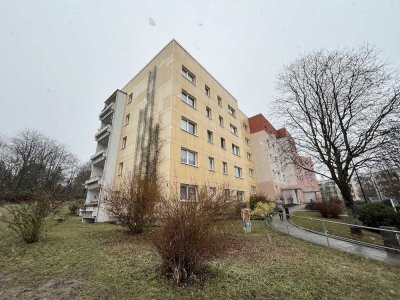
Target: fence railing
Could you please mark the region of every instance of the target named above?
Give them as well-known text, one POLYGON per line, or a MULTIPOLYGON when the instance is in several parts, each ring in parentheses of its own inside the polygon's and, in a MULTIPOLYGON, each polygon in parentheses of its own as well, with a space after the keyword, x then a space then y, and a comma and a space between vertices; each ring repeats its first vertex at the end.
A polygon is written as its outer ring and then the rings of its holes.
POLYGON ((334 238, 374 247, 400 253, 400 231, 382 228, 377 228, 334 221, 307 217, 290 214, 289 219, 292 224, 312 232, 326 236, 327 245, 330 246, 329 237, 334 238))

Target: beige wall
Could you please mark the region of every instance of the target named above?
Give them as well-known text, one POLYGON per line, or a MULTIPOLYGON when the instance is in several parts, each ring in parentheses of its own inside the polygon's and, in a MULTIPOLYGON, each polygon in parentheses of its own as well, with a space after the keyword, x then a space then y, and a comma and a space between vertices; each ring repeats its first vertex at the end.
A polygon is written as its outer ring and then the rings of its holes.
POLYGON ((125 106, 124 119, 127 114, 130 114, 130 123, 122 128, 120 138, 122 146, 122 137, 127 137, 127 148, 119 150, 116 171, 120 162, 124 162, 124 174, 133 168, 137 125, 139 116, 139 109, 145 107, 148 72, 156 65, 158 69, 156 83, 155 110, 155 119, 159 118, 161 125, 161 135, 163 142, 161 158, 160 171, 169 187, 182 183, 199 185, 206 184, 217 187, 227 184, 231 190, 245 191, 245 200, 250 196, 251 186, 257 186, 256 173, 254 161, 247 159, 247 152, 251 153, 254 159, 253 148, 245 144, 245 137, 251 140, 250 133, 243 128, 243 122, 248 126, 247 117, 239 110, 237 102, 224 88, 181 47, 173 40, 141 71, 122 89, 128 94, 133 93, 133 101, 125 106), (198 163, 196 167, 182 164, 180 160, 181 146, 198 153, 198 163), (193 135, 180 129, 181 116, 197 123, 197 134, 193 135), (182 88, 196 98, 196 109, 192 108, 180 99, 182 88), (181 75, 182 64, 196 76, 196 84, 193 84, 181 75), (215 158, 215 171, 209 171, 208 166, 208 156, 215 158), (235 178, 234 173, 234 165, 242 168, 242 178, 235 178), (232 143, 240 147, 240 157, 233 154, 231 147, 232 143), (207 142, 207 130, 213 131, 213 145, 207 142), (228 175, 224 175, 222 171, 222 161, 228 162, 228 175), (229 124, 236 126, 238 130, 237 136, 229 132, 229 124), (220 148, 220 137, 226 138, 226 150, 220 148), (206 116, 206 106, 212 109, 212 120, 206 116), (235 109, 236 117, 231 116, 228 112, 228 105, 235 109), (204 89, 206 84, 211 90, 210 97, 206 96, 204 89), (219 114, 224 118, 224 128, 219 125, 219 114), (222 98, 222 107, 218 106, 217 95, 222 98), (249 168, 254 169, 254 177, 249 177, 249 168))

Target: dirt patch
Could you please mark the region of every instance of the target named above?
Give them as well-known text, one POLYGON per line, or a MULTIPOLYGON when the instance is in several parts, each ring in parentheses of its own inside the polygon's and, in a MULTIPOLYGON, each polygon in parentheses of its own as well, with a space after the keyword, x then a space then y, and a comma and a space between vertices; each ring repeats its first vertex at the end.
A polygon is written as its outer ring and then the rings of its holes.
POLYGON ((30 286, 15 286, 14 282, 22 276, 25 276, 24 272, 19 273, 0 274, 0 291, 1 299, 71 299, 80 299, 78 295, 79 293, 79 284, 77 280, 65 279, 49 279, 42 282, 37 286, 34 287, 30 286))

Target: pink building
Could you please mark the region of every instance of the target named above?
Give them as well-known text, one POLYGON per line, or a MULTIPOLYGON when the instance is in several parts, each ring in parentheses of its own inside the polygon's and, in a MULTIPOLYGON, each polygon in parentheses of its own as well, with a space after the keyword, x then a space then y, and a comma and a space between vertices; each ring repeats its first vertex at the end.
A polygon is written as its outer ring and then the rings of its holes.
POLYGON ((297 161, 299 165, 305 166, 311 170, 313 169, 311 159, 307 157, 303 157, 298 154, 296 149, 287 130, 283 128, 277 130, 261 113, 249 118, 249 124, 252 142, 254 146, 254 160, 256 163, 256 169, 258 184, 258 190, 260 193, 267 194, 270 198, 275 200, 282 197, 286 203, 306 203, 319 198, 319 185, 315 173, 306 170, 296 165, 293 160, 297 161))

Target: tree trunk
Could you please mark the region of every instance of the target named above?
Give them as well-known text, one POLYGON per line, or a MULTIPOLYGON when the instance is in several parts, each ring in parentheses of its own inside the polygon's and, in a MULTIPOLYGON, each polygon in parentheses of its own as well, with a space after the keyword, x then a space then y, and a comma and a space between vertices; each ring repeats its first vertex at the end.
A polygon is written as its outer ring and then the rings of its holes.
POLYGON ((344 183, 339 183, 337 184, 340 190, 346 207, 351 210, 352 216, 355 220, 356 216, 356 211, 352 195, 350 186, 346 182, 344 183))

